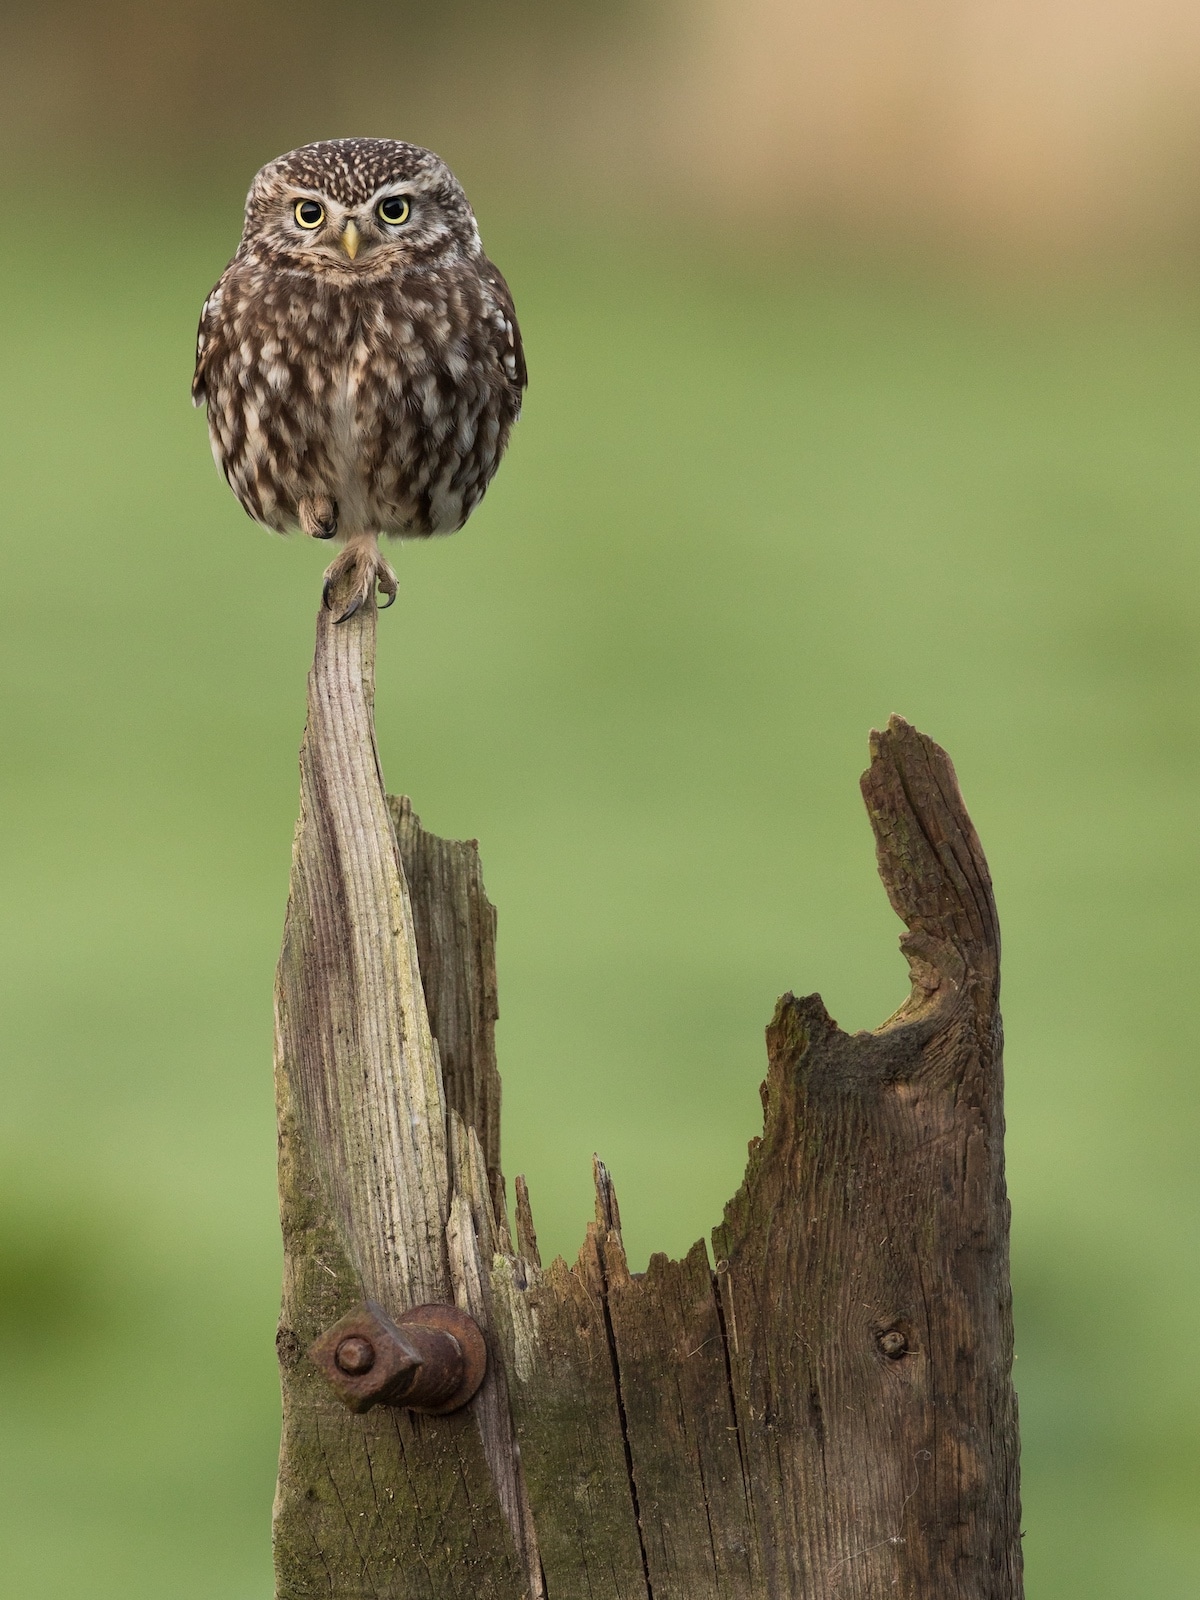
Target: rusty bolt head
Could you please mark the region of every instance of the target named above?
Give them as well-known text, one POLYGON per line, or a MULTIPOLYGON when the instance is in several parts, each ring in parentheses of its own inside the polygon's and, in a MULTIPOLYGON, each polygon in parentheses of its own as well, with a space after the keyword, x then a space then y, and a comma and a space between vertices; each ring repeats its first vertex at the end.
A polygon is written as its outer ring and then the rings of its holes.
POLYGON ((904 1334, 898 1329, 893 1328, 880 1333, 877 1341, 882 1353, 890 1359, 895 1360, 907 1353, 908 1347, 907 1340, 904 1334))
POLYGON ((487 1368, 487 1346, 482 1332, 470 1316, 453 1305, 429 1304, 412 1308, 397 1319, 404 1336, 421 1353, 423 1364, 413 1387, 399 1403, 411 1409, 431 1414, 444 1414, 459 1409, 471 1399, 480 1387, 487 1368))
POLYGON ((336 1365, 344 1373, 357 1376, 369 1371, 374 1364, 376 1357, 374 1346, 365 1338, 355 1334, 342 1340, 335 1352, 336 1365))
POLYGON ((327 1331, 313 1345, 308 1353, 340 1398, 354 1412, 364 1412, 380 1402, 399 1400, 414 1383, 422 1357, 379 1306, 368 1301, 356 1308, 327 1331))
POLYGON ((479 1388, 486 1370, 487 1350, 483 1335, 471 1317, 451 1305, 426 1305, 410 1309, 394 1321, 376 1303, 367 1301, 339 1321, 315 1342, 308 1353, 343 1402, 353 1411, 364 1412, 380 1402, 432 1414, 448 1413, 466 1404, 479 1388))

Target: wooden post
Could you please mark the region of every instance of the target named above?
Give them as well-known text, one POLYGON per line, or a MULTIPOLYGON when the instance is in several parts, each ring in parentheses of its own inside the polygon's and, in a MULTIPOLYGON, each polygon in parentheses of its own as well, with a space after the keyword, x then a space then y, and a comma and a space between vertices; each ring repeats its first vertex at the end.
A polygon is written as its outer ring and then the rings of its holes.
POLYGON ((493 911, 484 894, 476 847, 427 835, 407 802, 385 799, 372 724, 374 610, 339 626, 320 614, 301 762, 301 804, 277 997, 277 1071, 285 1280, 279 1340, 285 1420, 275 1520, 277 1595, 495 1600, 827 1600, 1020 1600, 1022 1590, 1004 1178, 998 930, 987 867, 945 752, 898 717, 873 738, 863 788, 885 889, 909 930, 901 942, 913 973, 910 1000, 874 1033, 842 1034, 817 997, 784 996, 769 1027, 764 1127, 709 1254, 701 1241, 679 1262, 656 1254, 644 1276, 627 1271, 613 1180, 596 1162, 596 1214, 576 1263, 541 1265, 527 1189, 517 1178, 514 1241, 500 1171, 493 911), (386 1405, 357 1416, 344 1408, 306 1353, 318 1336, 364 1298, 395 1316, 420 1303, 453 1300, 484 1328, 491 1353, 487 1380, 464 1411, 431 1418, 386 1405))
POLYGON ((283 1394, 283 1436, 274 1518, 278 1596, 520 1596, 530 1592, 524 1511, 500 1360, 468 1410, 436 1419, 382 1406, 361 1416, 346 1412, 305 1354, 317 1337, 357 1302, 372 1299, 394 1314, 415 1305, 456 1300, 486 1326, 487 1256, 477 1250, 476 1213, 487 1246, 491 1206, 488 1157, 498 1152, 499 1081, 494 1064, 494 915, 484 899, 476 849, 426 838, 409 811, 398 816, 416 882, 427 968, 440 979, 433 1009, 447 1047, 448 1092, 421 980, 412 902, 383 788, 372 725, 376 611, 370 606, 341 626, 320 612, 301 758, 301 803, 276 998, 276 1070, 285 1268, 279 1346, 283 1394))

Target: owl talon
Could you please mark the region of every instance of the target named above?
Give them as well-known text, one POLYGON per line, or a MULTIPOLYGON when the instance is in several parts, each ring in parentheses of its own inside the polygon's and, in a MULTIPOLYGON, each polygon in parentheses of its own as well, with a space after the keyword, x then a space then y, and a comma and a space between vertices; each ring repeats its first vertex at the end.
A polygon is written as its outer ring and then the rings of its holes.
POLYGON ((397 596, 398 582, 395 572, 387 561, 377 552, 374 580, 382 594, 386 597, 380 604, 380 609, 388 609, 395 601, 397 596))
POLYGON ((326 572, 323 590, 323 605, 327 609, 333 610, 335 590, 341 590, 341 598, 349 599, 345 608, 335 620, 338 625, 348 620, 373 598, 377 586, 386 598, 379 606, 383 610, 395 602, 398 586, 396 576, 389 564, 382 558, 374 544, 358 541, 348 546, 326 572))

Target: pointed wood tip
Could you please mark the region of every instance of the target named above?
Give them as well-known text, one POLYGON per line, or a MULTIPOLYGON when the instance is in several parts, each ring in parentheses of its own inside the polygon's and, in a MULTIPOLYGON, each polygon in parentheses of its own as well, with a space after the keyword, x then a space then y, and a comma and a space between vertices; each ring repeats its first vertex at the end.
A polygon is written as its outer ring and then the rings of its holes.
POLYGON ((540 1268, 541 1262, 537 1236, 534 1224, 527 1182, 524 1174, 519 1174, 515 1180, 517 1247, 519 1255, 529 1263, 540 1268))
POLYGON ((596 1213, 596 1220, 604 1229, 621 1234, 621 1219, 615 1189, 611 1175, 599 1156, 593 1154, 593 1173, 595 1189, 596 1213))
POLYGON ((501 1254, 514 1255, 513 1239, 507 1203, 507 1188, 503 1174, 499 1172, 489 1173, 484 1173, 490 1187, 490 1196, 497 1229, 497 1247, 501 1254))
POLYGON ((998 972, 999 932, 989 870, 978 836, 967 812, 952 761, 944 749, 901 716, 893 714, 884 730, 873 730, 869 740, 871 763, 861 780, 862 792, 876 840, 878 870, 891 904, 910 931, 901 944, 914 967, 914 988, 927 995, 945 978, 957 985, 968 970, 989 978, 998 972))

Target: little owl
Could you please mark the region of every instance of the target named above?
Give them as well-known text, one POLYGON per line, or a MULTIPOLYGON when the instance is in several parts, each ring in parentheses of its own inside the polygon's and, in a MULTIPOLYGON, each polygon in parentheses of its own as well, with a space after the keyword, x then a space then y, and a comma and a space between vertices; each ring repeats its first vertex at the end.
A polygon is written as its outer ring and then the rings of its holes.
POLYGON ((527 382, 521 339, 508 286, 483 252, 475 218, 459 182, 435 154, 407 143, 374 139, 343 139, 310 144, 278 158, 259 171, 248 194, 242 242, 201 312, 192 395, 197 406, 205 402, 214 457, 244 509, 254 520, 281 533, 298 526, 315 538, 341 537, 347 546, 326 572, 325 601, 345 579, 343 622, 380 588, 391 604, 398 582, 376 543, 380 534, 420 537, 459 529, 482 497, 505 449, 527 382))

